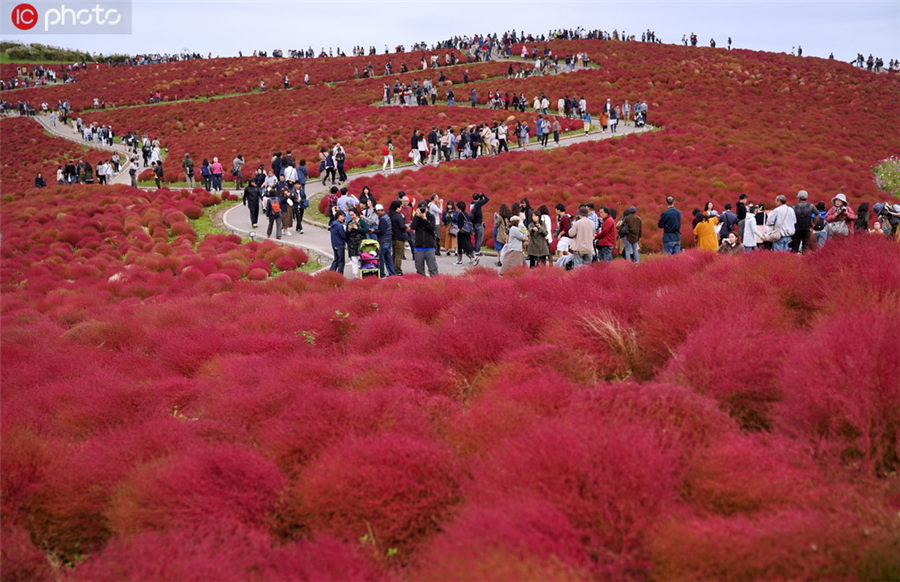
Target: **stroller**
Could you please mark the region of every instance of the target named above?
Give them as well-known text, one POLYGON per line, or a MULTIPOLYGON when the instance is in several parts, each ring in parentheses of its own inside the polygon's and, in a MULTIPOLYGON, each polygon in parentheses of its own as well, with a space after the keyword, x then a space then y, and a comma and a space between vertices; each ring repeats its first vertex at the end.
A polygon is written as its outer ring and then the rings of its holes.
POLYGON ((373 239, 366 239, 360 242, 360 278, 371 277, 380 277, 379 264, 379 254, 380 246, 377 240, 373 239))

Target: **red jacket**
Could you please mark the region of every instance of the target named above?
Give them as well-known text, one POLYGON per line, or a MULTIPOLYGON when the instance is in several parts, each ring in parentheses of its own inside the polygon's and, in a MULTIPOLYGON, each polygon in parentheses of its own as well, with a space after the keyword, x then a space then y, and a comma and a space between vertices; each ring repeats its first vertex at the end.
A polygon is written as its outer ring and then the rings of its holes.
POLYGON ((607 215, 600 224, 600 230, 595 236, 597 246, 609 246, 611 247, 615 245, 617 230, 616 232, 615 222, 611 216, 607 215))

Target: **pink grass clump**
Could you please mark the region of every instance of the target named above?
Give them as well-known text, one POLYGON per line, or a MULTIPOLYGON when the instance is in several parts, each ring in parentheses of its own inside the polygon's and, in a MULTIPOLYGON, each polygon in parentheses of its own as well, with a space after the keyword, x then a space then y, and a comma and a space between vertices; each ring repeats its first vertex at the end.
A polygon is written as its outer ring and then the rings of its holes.
POLYGON ((353 541, 366 537, 382 556, 392 549, 401 550, 403 559, 409 550, 437 531, 450 510, 460 499, 461 475, 457 464, 446 448, 433 441, 396 434, 384 434, 367 438, 351 439, 324 452, 322 456, 304 469, 288 491, 286 501, 291 526, 304 529, 316 534, 329 534, 353 541))
POLYGON ((273 465, 251 450, 233 445, 220 444, 195 449, 139 467, 116 490, 109 512, 110 525, 113 531, 121 533, 139 532, 148 529, 169 529, 210 521, 231 519, 253 527, 263 527, 271 517, 278 497, 285 483, 284 475, 273 465))

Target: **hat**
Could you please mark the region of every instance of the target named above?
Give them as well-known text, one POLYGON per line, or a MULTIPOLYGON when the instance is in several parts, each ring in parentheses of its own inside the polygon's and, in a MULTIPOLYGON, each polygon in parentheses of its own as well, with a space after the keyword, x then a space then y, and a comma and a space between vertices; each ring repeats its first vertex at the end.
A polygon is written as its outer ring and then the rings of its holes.
POLYGON ((800 190, 797 194, 797 198, 801 200, 804 200, 808 199, 808 192, 804 190, 800 190))
POLYGON ((836 200, 841 200, 846 206, 847 204, 847 200, 846 196, 842 193, 839 193, 831 199, 833 203, 836 200))
POLYGON ((894 213, 900 213, 900 204, 893 204, 891 208, 894 213))
POLYGON ((381 204, 376 204, 375 207, 375 211, 379 211, 379 210, 383 211, 384 209, 383 205, 381 204))

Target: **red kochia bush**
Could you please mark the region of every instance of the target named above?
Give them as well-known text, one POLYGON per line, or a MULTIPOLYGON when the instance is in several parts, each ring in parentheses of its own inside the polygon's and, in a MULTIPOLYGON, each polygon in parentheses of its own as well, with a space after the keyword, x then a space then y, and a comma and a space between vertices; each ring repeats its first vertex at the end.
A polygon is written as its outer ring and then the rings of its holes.
POLYGON ((778 376, 784 400, 780 407, 777 428, 789 434, 806 439, 842 461, 861 465, 869 473, 882 474, 895 472, 900 466, 900 353, 898 349, 896 323, 900 314, 900 303, 895 296, 878 305, 849 305, 810 330, 806 340, 795 343, 788 352, 778 376))
POLYGON ((260 527, 265 524, 285 483, 285 478, 276 467, 248 449, 226 444, 220 444, 191 450, 138 468, 116 491, 109 514, 111 528, 116 532, 136 532, 149 528, 162 529, 175 528, 198 523, 231 519, 252 526, 260 527))
MULTIPOLYGON (((0 533, 0 560, 2 560, 2 581, 7 582, 49 582, 58 580, 46 556, 33 545, 27 531, 21 527, 4 523, 0 533)), ((9 517, 5 516, 4 521, 8 521, 9 517)))
POLYGON ((326 533, 352 540, 367 536, 381 555, 393 548, 402 550, 401 559, 415 545, 437 530, 451 507, 458 501, 461 475, 457 464, 447 448, 431 441, 399 434, 383 434, 367 438, 351 439, 326 451, 303 471, 288 493, 286 502, 291 519, 289 526, 303 527, 316 534, 326 533))
POLYGON ((788 510, 757 517, 738 516, 731 518, 717 517, 672 520, 664 525, 651 543, 653 558, 652 578, 662 580, 891 580, 900 576, 900 543, 895 512, 857 505, 830 512, 809 509, 788 510))
POLYGON ((654 432, 641 425, 598 420, 596 415, 572 413, 557 419, 538 421, 522 434, 508 439, 473 465, 473 492, 467 497, 480 499, 488 503, 511 496, 534 497, 547 500, 570 519, 595 562, 592 566, 601 577, 645 576, 647 565, 645 539, 653 525, 675 501, 680 471, 676 453, 662 449, 654 432))
POLYGON ((164 532, 151 530, 137 535, 114 539, 104 550, 77 568, 73 577, 74 581, 111 582, 125 580, 180 580, 188 582, 205 582, 213 580, 225 582, 243 582, 247 580, 281 582, 319 580, 327 581, 358 580, 365 581, 381 579, 374 566, 349 546, 336 540, 326 538, 273 547, 273 541, 266 533, 226 519, 192 527, 164 532))
POLYGON ((582 580, 590 578, 588 571, 590 560, 573 524, 560 510, 545 501, 537 499, 507 499, 495 504, 475 504, 468 506, 431 541, 418 559, 414 578, 424 580, 506 580, 511 582, 523 580, 582 580))

